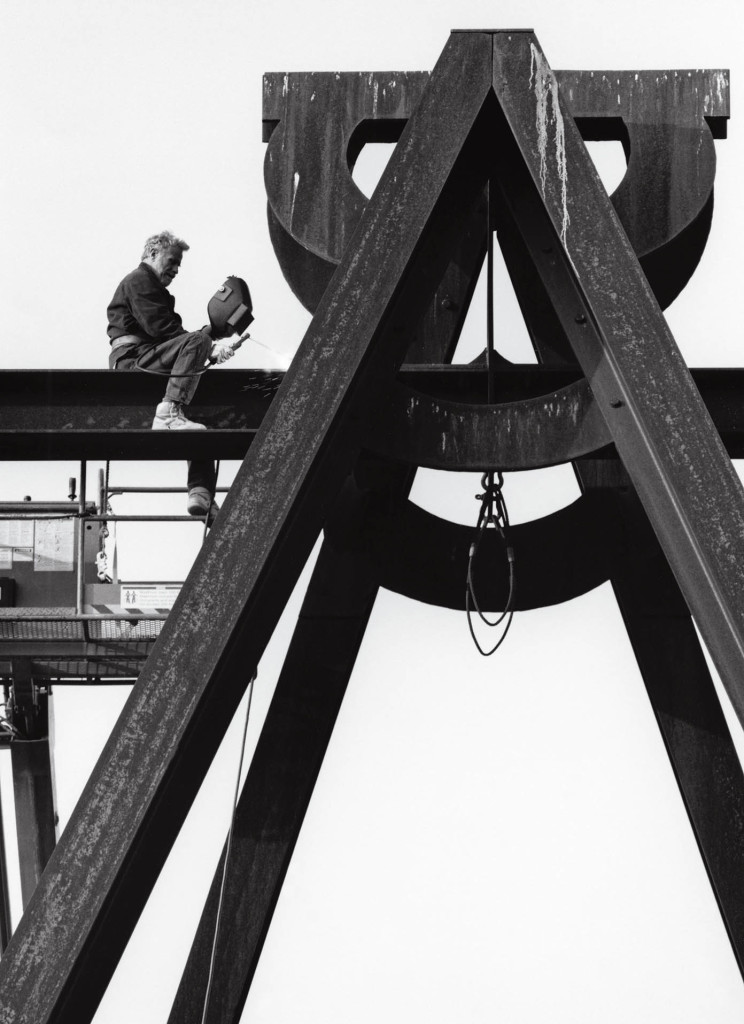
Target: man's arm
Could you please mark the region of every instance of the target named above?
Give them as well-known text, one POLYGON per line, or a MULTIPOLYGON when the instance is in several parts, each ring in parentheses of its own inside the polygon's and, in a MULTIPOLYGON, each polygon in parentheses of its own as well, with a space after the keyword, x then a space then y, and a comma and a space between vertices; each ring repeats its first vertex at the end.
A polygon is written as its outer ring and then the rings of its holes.
POLYGON ((169 340, 185 331, 181 318, 174 310, 175 301, 162 284, 150 275, 141 274, 131 277, 126 285, 126 297, 132 314, 146 335, 159 341, 169 340))

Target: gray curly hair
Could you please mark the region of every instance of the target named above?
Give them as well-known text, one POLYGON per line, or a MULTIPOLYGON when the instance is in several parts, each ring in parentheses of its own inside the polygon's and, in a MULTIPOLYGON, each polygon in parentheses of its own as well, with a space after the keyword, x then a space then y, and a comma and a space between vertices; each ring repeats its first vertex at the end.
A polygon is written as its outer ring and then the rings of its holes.
POLYGON ((183 240, 178 238, 172 233, 168 231, 163 231, 148 238, 145 243, 142 256, 142 260, 156 256, 161 252, 165 250, 177 249, 182 252, 190 249, 189 245, 183 240))

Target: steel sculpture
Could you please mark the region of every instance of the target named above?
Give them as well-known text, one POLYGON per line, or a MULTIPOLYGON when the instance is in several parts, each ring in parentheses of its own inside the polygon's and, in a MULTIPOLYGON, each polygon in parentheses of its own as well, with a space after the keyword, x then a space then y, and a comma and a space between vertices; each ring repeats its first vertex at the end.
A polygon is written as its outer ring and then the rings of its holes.
MULTIPOLYGON (((519 609, 566 600, 610 578, 740 967, 744 967, 744 779, 693 627, 691 609, 740 717, 744 721, 744 569, 744 494, 727 455, 740 452, 741 390, 733 374, 697 374, 710 416, 660 312, 683 287, 702 254, 712 213, 715 137, 725 137, 729 87, 725 72, 553 72, 532 31, 453 32, 432 74, 268 75, 265 80, 266 180, 272 238, 286 278, 314 317, 297 355, 262 415, 214 395, 203 455, 233 444, 248 452, 232 489, 0 965, 3 1024, 89 1021, 205 772, 321 527, 326 536, 240 802, 227 874, 210 1021, 237 1022, 379 586, 448 607, 462 607, 468 532, 416 509, 407 497, 416 464, 452 469, 523 469, 573 460, 584 493, 573 507, 514 531, 523 575, 519 609), (541 367, 399 368, 404 361, 443 364, 451 358, 492 229, 497 234, 541 367), (628 174, 610 202, 599 181, 582 139, 620 138, 629 157, 628 174), (365 140, 399 139, 374 197, 365 203, 349 169, 365 140), (505 402, 488 407, 486 376, 505 402)), ((201 1021, 221 872, 217 872, 171 1016, 173 1022, 201 1021)), ((134 449, 120 417, 77 432, 83 417, 69 408, 68 438, 48 438, 48 451, 134 449)), ((22 422, 11 406, 0 422, 0 445, 10 454, 22 422)), ((480 580, 490 610, 504 605, 506 580, 480 580)), ((175 437, 169 454, 183 456, 175 437)))

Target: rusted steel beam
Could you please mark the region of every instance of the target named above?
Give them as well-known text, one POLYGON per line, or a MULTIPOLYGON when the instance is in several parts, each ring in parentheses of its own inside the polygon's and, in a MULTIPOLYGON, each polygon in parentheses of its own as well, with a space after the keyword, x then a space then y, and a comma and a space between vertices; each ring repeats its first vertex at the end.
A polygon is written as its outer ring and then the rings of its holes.
POLYGON ((194 417, 212 428, 207 432, 190 432, 188 438, 151 430, 154 408, 162 396, 163 381, 151 375, 135 372, 101 370, 71 371, 62 370, 46 371, 13 370, 0 372, 0 459, 43 459, 80 458, 92 459, 243 458, 284 376, 281 371, 216 371, 203 376, 193 408, 194 417))
POLYGON ((650 701, 739 966, 744 971, 744 775, 712 679, 688 609, 629 480, 619 464, 584 462, 578 466, 578 476, 586 493, 605 493, 607 511, 617 517, 622 546, 612 568, 611 580, 650 701))
MULTIPOLYGON (((152 422, 152 409, 162 396, 164 380, 138 371, 82 370, 57 370, 0 370, 0 402, 2 406, 1 430, 20 429, 24 417, 30 417, 30 425, 36 429, 64 429, 67 417, 70 426, 83 429, 85 415, 100 429, 150 429, 152 422)), ((257 429, 284 376, 282 370, 226 370, 220 369, 202 376, 194 404, 199 409, 204 422, 223 429, 257 429)))
MULTIPOLYGON (((486 407, 486 370, 481 366, 406 365, 372 419, 366 444, 375 452, 423 466, 467 470, 496 466, 513 469, 560 463, 606 446, 612 439, 580 370, 528 365, 499 367, 495 375, 499 405, 486 407), (452 438, 442 448, 443 435, 452 438)), ((154 393, 142 393, 142 374, 104 371, 0 371, 0 460, 83 458, 161 460, 194 457, 243 458, 284 374, 276 371, 260 390, 253 385, 265 377, 244 371, 219 371, 198 396, 189 415, 210 425, 209 431, 184 434, 150 431, 154 393), (88 396, 104 391, 105 401, 93 404, 88 396)), ((731 458, 744 458, 744 369, 701 369, 691 372, 731 458)), ((468 269, 451 264, 446 291, 456 308, 426 335, 431 345, 454 337, 453 326, 461 321, 469 297, 460 285, 478 270, 475 258, 468 269)), ((415 340, 413 354, 419 353, 424 338, 415 340)))
POLYGON ((551 294, 571 344, 591 386, 614 441, 714 659, 740 719, 744 721, 744 517, 744 492, 653 295, 631 246, 604 191, 548 65, 532 33, 496 36, 494 86, 503 113, 498 162, 493 165, 503 192, 551 294))
MULTIPOLYGON (((535 367, 503 368, 494 374, 499 402, 490 406, 481 402, 485 387, 485 369, 452 367, 445 371, 410 369, 401 373, 380 418, 371 431, 367 445, 377 453, 429 468, 463 471, 497 468, 507 471, 557 465, 603 450, 604 457, 616 457, 610 432, 585 378, 575 380, 575 372, 535 367)), ((731 458, 744 458, 744 372, 739 370, 703 370, 690 371, 731 458)))
POLYGON ((5 1024, 84 1024, 89 1021, 216 748, 316 538, 328 508, 357 455, 366 425, 404 356, 406 342, 444 272, 453 239, 484 185, 486 128, 481 112, 491 81, 491 38, 481 35, 451 38, 356 233, 354 251, 343 258, 206 542, 0 965, 0 1006, 5 1024))
POLYGON ((614 72, 557 71, 556 76, 564 102, 572 114, 583 139, 617 139, 623 144, 628 162, 627 172, 612 197, 613 206, 661 307, 666 308, 681 292, 699 262, 707 240, 712 215, 715 166, 714 138, 725 138, 729 108, 729 74, 722 70, 702 71, 682 70, 614 72))
POLYGON ((385 409, 383 422, 375 425, 368 443, 372 451, 421 466, 443 470, 471 471, 488 469, 517 470, 562 464, 606 447, 611 443, 611 437, 586 380, 582 379, 548 395, 495 405, 445 401, 438 396, 428 396, 400 385, 393 390, 385 409))
MULTIPOLYGON (((741 870, 744 853, 744 776, 687 606, 629 480, 619 463, 583 461, 575 465, 585 495, 607 495, 605 517, 618 521, 614 531, 620 543, 611 571, 611 580, 680 791, 741 971, 744 966, 744 887, 741 870)), ((641 206, 637 209, 636 229, 641 231, 674 234, 658 222, 671 208, 680 214, 680 196, 659 214, 659 189, 670 186, 668 176, 648 183, 655 194, 648 203, 648 224, 644 226, 641 206)), ((676 234, 677 247, 660 245, 658 249, 678 275, 685 262, 679 251, 679 242, 699 229, 699 224, 676 234)), ((507 236, 507 261, 516 254, 522 268, 531 262, 527 248, 516 232, 507 236)), ((546 360, 553 357, 553 347, 538 330, 531 332, 537 353, 546 360)), ((665 287, 661 276, 654 285, 660 301, 665 287)), ((672 294, 671 276, 667 273, 667 295, 672 294)), ((646 140, 656 146, 659 141, 647 133, 646 140)), ((660 262, 656 271, 662 276, 666 270, 660 262)), ((671 131, 682 134, 682 128, 669 126, 671 131)), ((650 277, 654 267, 645 266, 650 277)), ((533 237, 532 252, 537 255, 533 237)))

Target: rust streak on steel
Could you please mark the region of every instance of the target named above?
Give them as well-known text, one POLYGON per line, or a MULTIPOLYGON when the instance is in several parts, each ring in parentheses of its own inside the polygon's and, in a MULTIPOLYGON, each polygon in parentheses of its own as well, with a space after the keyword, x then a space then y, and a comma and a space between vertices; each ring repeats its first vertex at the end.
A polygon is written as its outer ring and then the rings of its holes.
MULTIPOLYGON (((710 226, 715 158, 712 137, 725 138, 729 107, 728 73, 721 70, 682 69, 666 71, 555 71, 566 104, 585 138, 621 141, 629 161, 627 173, 611 199, 662 306, 666 306, 682 290, 700 258, 710 226)), ((429 78, 429 72, 355 72, 347 73, 274 73, 264 75, 264 140, 269 142, 265 168, 269 224, 277 256, 290 286, 308 309, 313 312, 362 215, 367 202, 351 177, 354 164, 363 142, 395 141, 418 101, 429 78)))
POLYGON ((91 1018, 201 780, 317 536, 330 503, 357 456, 366 423, 404 357, 410 322, 418 320, 443 272, 458 227, 484 186, 486 135, 481 109, 491 83, 491 41, 486 35, 451 38, 355 235, 355 244, 342 261, 201 552, 0 965, 0 1018, 4 1024, 85 1024, 91 1018), (426 252, 435 238, 442 252, 426 252))
POLYGON ((507 471, 561 464, 609 445, 611 437, 586 381, 582 379, 550 394, 516 402, 502 402, 496 405, 447 402, 399 386, 393 392, 382 423, 372 431, 369 444, 373 451, 429 468, 468 471, 496 468, 507 471))

